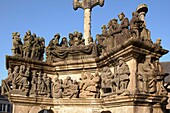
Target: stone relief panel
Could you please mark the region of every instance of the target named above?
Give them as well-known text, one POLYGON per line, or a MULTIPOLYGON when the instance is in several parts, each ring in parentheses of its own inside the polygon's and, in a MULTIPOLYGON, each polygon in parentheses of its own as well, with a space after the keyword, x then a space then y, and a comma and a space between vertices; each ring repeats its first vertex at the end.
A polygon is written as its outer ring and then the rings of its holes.
POLYGON ((154 56, 148 55, 145 58, 145 59, 143 63, 139 63, 138 66, 138 88, 140 93, 151 94, 161 95, 166 96, 167 94, 167 92, 163 84, 164 84, 164 79, 167 75, 168 74, 164 73, 163 69, 160 63, 159 64, 159 59, 152 57, 154 56))

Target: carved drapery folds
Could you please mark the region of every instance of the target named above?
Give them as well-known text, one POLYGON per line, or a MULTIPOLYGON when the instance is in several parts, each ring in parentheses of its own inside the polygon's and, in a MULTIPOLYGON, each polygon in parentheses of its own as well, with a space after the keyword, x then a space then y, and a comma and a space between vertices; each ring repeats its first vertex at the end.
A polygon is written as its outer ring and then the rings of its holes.
POLYGON ((82 59, 81 55, 82 56, 94 57, 98 56, 97 47, 97 46, 93 41, 92 37, 89 38, 89 45, 85 45, 83 37, 83 34, 79 32, 75 31, 74 33, 69 33, 69 41, 64 37, 63 37, 61 42, 59 42, 60 36, 60 35, 61 34, 57 33, 46 48, 46 61, 49 62, 55 62, 60 61, 64 59, 65 60, 73 60, 75 56, 75 59, 82 59), (79 57, 81 58, 78 58, 79 57))

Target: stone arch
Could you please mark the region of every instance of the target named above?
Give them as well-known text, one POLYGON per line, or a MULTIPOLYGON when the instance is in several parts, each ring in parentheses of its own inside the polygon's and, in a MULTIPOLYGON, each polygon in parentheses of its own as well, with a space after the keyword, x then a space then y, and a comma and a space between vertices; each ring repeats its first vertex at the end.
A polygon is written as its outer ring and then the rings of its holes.
POLYGON ((113 112, 106 110, 108 111, 103 111, 100 113, 111 113, 113 112))
POLYGON ((38 106, 33 106, 29 111, 29 113, 38 113, 41 109, 42 111, 42 108, 38 106))
POLYGON ((50 110, 44 109, 38 112, 39 113, 54 113, 53 110, 50 110))

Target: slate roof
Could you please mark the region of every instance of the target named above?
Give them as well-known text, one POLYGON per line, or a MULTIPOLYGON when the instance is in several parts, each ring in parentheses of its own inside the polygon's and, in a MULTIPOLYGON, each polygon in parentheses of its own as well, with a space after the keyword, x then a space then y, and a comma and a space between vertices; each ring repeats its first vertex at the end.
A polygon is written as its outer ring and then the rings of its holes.
MULTIPOLYGON (((161 62, 162 67, 163 65, 164 71, 165 73, 169 73, 170 75, 170 62, 161 62)), ((169 74, 166 78, 165 76, 165 82, 168 83, 166 82, 170 83, 170 76, 169 74)))

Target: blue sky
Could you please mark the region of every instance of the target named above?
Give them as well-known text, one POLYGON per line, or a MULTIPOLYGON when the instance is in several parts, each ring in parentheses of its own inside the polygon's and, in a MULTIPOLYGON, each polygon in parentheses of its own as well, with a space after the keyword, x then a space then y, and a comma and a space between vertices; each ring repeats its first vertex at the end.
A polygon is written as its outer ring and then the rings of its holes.
MULTIPOLYGON (((61 37, 65 36, 68 37, 68 33, 76 31, 83 32, 83 26, 84 22, 83 21, 84 13, 82 9, 78 9, 77 11, 74 11, 72 6, 73 2, 72 0, 49 0, 51 1, 43 0, 31 0, 27 1, 21 0, 1 0, 0 3, 0 64, 1 62, 0 69, 0 80, 1 80, 7 77, 7 73, 5 61, 5 55, 13 55, 11 50, 12 46, 12 32, 20 32, 22 39, 28 29, 33 33, 35 33, 39 36, 44 37, 47 45, 56 33, 60 33, 61 37)), ((166 49, 170 50, 170 24, 169 20, 170 16, 169 17, 170 5, 169 7, 170 1, 168 0, 105 0, 105 5, 102 7, 98 6, 93 8, 92 15, 92 35, 94 38, 96 34, 101 33, 101 26, 108 23, 108 21, 114 18, 118 18, 118 13, 123 12, 130 20, 133 11, 135 11, 138 5, 144 3, 148 5, 149 10, 146 16, 147 27, 151 32, 151 38, 154 43, 159 36, 162 40, 162 46, 166 49)), ((160 61, 170 61, 170 52, 168 54, 162 57, 160 61)))

